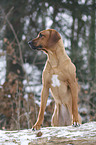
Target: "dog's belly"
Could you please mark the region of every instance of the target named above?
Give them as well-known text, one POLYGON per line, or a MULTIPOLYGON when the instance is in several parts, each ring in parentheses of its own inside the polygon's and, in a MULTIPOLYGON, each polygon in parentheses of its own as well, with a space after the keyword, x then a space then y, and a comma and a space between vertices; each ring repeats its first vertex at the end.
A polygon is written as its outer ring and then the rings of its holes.
POLYGON ((52 79, 51 86, 51 92, 54 99, 56 103, 63 104, 61 103, 65 104, 69 104, 67 103, 71 102, 72 97, 71 96, 70 88, 68 87, 67 83, 63 81, 58 79, 58 75, 53 75, 51 81, 52 79))

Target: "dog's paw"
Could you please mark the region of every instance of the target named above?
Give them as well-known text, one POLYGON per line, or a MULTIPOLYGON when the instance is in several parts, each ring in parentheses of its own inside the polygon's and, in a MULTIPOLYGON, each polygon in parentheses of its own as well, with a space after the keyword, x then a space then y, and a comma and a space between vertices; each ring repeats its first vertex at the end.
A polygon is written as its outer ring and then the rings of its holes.
POLYGON ((32 127, 32 131, 36 131, 36 129, 32 127))
POLYGON ((77 122, 73 122, 72 126, 75 127, 79 127, 81 125, 77 122))
POLYGON ((35 125, 32 127, 32 131, 35 131, 40 129, 41 127, 41 125, 35 125))

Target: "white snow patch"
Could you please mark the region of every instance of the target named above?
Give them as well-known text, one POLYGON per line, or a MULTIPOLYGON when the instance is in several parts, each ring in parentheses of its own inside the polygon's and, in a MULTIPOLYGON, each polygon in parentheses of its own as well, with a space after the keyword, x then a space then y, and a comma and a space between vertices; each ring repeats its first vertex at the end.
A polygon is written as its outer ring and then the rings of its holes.
POLYGON ((35 102, 40 108, 41 102, 41 101, 37 99, 37 101, 35 98, 35 102))
POLYGON ((27 63, 23 65, 25 69, 27 75, 27 79, 22 81, 24 82, 23 83, 25 87, 25 91, 28 93, 32 92, 39 96, 41 95, 41 93, 42 85, 40 81, 41 75, 41 71, 39 70, 38 69, 36 66, 28 64, 29 63, 27 63))
MULTIPOLYGON (((38 106, 39 104, 39 108, 41 104, 41 96, 40 99, 37 99, 35 96, 35 102, 38 106)), ((46 106, 50 105, 50 104, 52 101, 52 99, 48 98, 46 106)))
POLYGON ((82 88, 85 89, 89 89, 89 83, 85 84, 82 83, 82 88))
MULTIPOLYGON (((3 85, 4 81, 5 83, 6 70, 6 57, 5 56, 1 56, 0 59, 0 85, 3 85)), ((1 52, 1 51, 0 50, 0 52, 1 52)))
POLYGON ((9 93, 8 98, 11 98, 11 95, 9 93))
POLYGON ((82 20, 86 22, 87 20, 87 16, 86 15, 82 15, 82 20))
POLYGON ((5 145, 19 145, 17 144, 24 145, 28 145, 28 144, 36 141, 38 145, 39 138, 40 139, 44 139, 48 140, 46 142, 51 140, 51 139, 55 137, 55 140, 57 137, 57 140, 61 138, 61 137, 67 140, 67 139, 76 140, 80 139, 81 140, 86 139, 84 140, 88 139, 92 141, 96 141, 96 122, 92 122, 84 124, 83 124, 79 127, 74 127, 70 126, 64 127, 51 127, 41 128, 41 130, 37 131, 33 131, 30 129, 26 130, 14 131, 4 131, 0 130, 0 145, 4 144, 5 145), (42 132, 42 136, 41 137, 37 137, 37 133, 41 131, 42 132))
POLYGON ((28 100, 28 94, 25 94, 24 96, 24 100, 25 98, 27 102, 28 100))
POLYGON ((88 111, 88 108, 83 107, 79 109, 79 111, 80 113, 85 112, 87 115, 88 111))

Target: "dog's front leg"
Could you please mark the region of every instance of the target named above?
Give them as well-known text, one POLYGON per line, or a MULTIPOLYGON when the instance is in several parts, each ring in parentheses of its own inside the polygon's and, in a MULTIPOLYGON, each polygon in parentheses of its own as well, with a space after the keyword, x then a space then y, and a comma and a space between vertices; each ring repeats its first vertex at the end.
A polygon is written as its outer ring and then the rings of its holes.
POLYGON ((77 102, 78 98, 78 84, 76 80, 74 81, 72 83, 72 80, 69 84, 71 90, 72 100, 72 107, 73 121, 73 126, 78 126, 79 125, 78 122, 79 121, 78 118, 78 106, 77 102))
POLYGON ((37 121, 33 127, 32 126, 33 131, 34 129, 39 130, 42 124, 44 117, 44 113, 46 106, 47 101, 49 94, 49 88, 48 88, 44 86, 43 87, 41 95, 41 104, 38 117, 37 121))

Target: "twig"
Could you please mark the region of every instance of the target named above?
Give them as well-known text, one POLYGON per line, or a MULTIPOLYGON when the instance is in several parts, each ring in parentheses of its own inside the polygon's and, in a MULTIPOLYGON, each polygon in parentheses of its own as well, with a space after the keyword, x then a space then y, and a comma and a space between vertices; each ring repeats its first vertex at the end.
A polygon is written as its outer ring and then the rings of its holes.
POLYGON ((90 99, 81 99, 79 102, 79 103, 83 101, 90 104, 94 107, 95 110, 96 108, 95 104, 94 104, 90 101, 88 100, 90 99))
MULTIPOLYGON (((20 58, 23 70, 24 70, 23 64, 24 64, 23 61, 22 53, 20 43, 16 33, 13 26, 9 20, 8 19, 9 14, 11 13, 14 7, 11 8, 7 14, 6 16, 4 11, 0 6, 0 10, 1 8, 3 14, 5 18, 5 19, 9 25, 12 31, 17 42, 19 48, 20 58)), ((24 71, 24 72, 25 72, 26 71, 24 71)))

